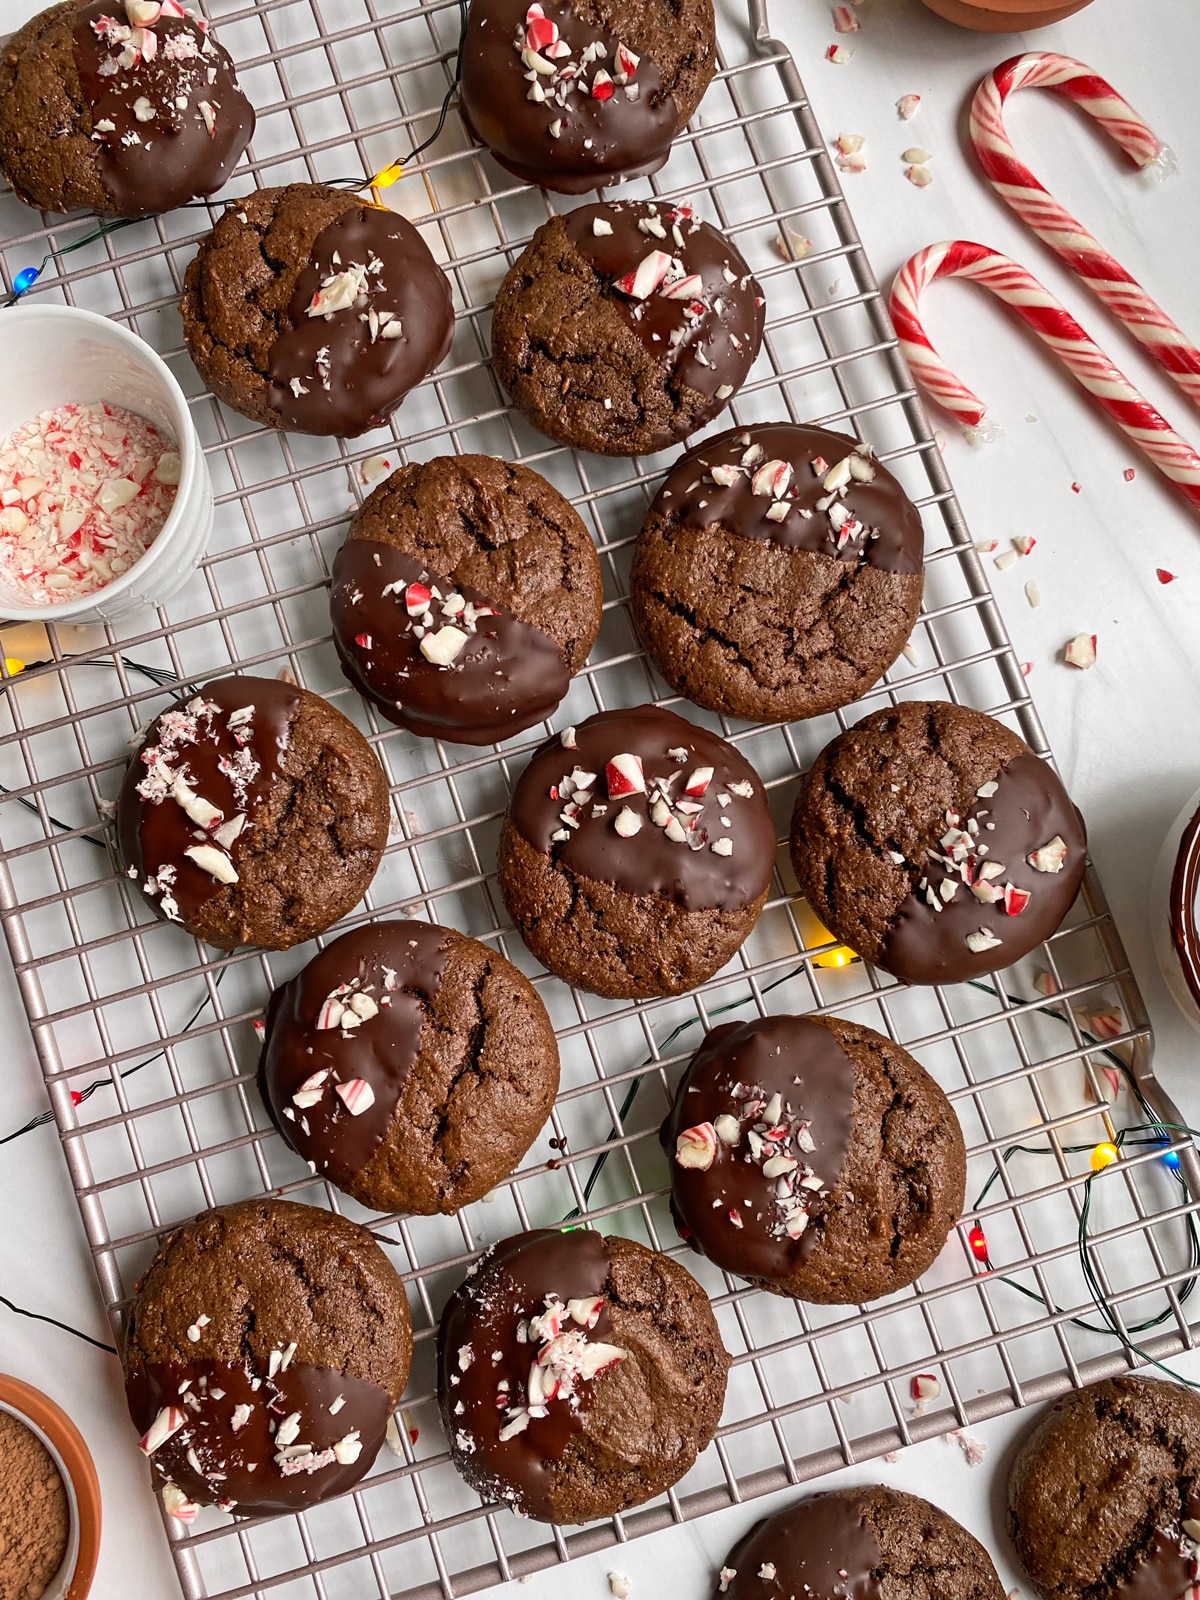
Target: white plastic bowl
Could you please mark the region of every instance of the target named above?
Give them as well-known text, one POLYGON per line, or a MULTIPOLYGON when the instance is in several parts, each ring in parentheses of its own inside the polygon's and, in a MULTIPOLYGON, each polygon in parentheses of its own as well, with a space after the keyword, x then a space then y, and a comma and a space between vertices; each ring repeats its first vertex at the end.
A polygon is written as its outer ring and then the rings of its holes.
POLYGON ((88 596, 42 606, 30 602, 0 576, 0 619, 46 622, 111 621, 136 609, 162 604, 178 592, 203 557, 213 532, 214 508, 211 480, 183 392, 166 365, 147 343, 120 325, 94 313, 66 306, 20 304, 0 315, 0 441, 41 412, 69 403, 87 404, 106 401, 140 415, 176 442, 181 462, 181 476, 172 510, 152 546, 129 570, 88 596))
POLYGON ((1176 1002, 1193 1026, 1200 1030, 1200 924, 1198 918, 1200 891, 1200 790, 1182 808, 1164 842, 1155 871, 1151 893, 1152 940, 1162 974, 1176 1002), (1185 951, 1176 942, 1177 928, 1187 934, 1185 951))

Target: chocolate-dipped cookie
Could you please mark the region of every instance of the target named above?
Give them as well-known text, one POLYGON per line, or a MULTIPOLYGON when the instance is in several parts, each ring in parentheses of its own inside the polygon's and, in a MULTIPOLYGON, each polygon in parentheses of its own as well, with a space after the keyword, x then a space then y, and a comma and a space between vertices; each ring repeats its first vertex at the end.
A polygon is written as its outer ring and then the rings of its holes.
POLYGON ((966 1165, 963 1138, 954 1112, 940 1088, 904 1049, 871 1029, 835 1019, 785 1016, 721 1025, 709 1033, 686 1069, 660 1135, 670 1166, 673 1211, 681 1237, 723 1269, 777 1293, 819 1303, 854 1304, 891 1294, 922 1275, 941 1251, 963 1207, 966 1165))
POLYGON ((168 1235, 135 1291, 124 1342, 123 1363, 128 1406, 170 1514, 190 1522, 201 1503, 249 1514, 300 1510, 351 1488, 370 1469, 407 1381, 412 1349, 411 1317, 403 1285, 384 1253, 365 1230, 324 1210, 265 1198, 208 1211, 168 1235))
POLYGON ((801 1501, 756 1524, 728 1553, 716 1592, 733 1600, 931 1600, 1003 1600, 1004 1590, 989 1555, 971 1534, 940 1508, 916 1496, 880 1485, 833 1490, 801 1501))
POLYGON ((584 666, 601 619, 602 580, 594 543, 571 504, 537 472, 486 456, 463 455, 403 466, 377 487, 355 517, 334 563, 331 603, 334 640, 346 676, 388 719, 416 733, 471 745, 498 742, 550 716, 566 693, 570 677, 584 666))
POLYGON ((238 675, 209 682, 197 694, 166 711, 150 725, 127 769, 117 806, 118 841, 125 868, 159 915, 223 950, 246 944, 282 950, 315 936, 345 915, 364 894, 379 864, 388 834, 388 792, 385 777, 371 748, 349 720, 317 696, 285 682, 238 675))
POLYGON ((827 928, 871 963, 912 984, 954 983, 1010 966, 1055 932, 1075 899, 1087 861, 1084 823, 1054 771, 1005 726, 981 712, 944 702, 910 702, 871 714, 829 744, 816 760, 796 796, 790 850, 800 887, 827 928))
POLYGON ((852 702, 876 681, 902 651, 917 617, 923 588, 923 529, 919 513, 895 478, 858 442, 823 429, 785 423, 756 425, 708 440, 677 462, 652 504, 640 534, 629 585, 636 626, 654 662, 673 689, 710 710, 759 721, 797 720, 829 712, 852 702))
POLYGON ((672 1259, 629 1240, 578 1229, 543 1230, 517 1235, 490 1248, 451 1297, 440 1320, 437 1350, 439 1404, 455 1467, 477 1492, 538 1520, 567 1525, 610 1516, 654 1497, 678 1482, 713 1438, 723 1407, 729 1361, 708 1298, 689 1273, 672 1259))
POLYGON ((66 0, 39 13, 14 34, 0 55, 0 166, 20 199, 40 209, 61 212, 80 207, 105 215, 139 218, 165 212, 194 198, 213 195, 226 183, 254 132, 255 113, 238 86, 234 64, 203 21, 172 0, 66 0))
POLYGON ((712 0, 496 0, 472 0, 463 48, 460 108, 466 126, 508 172, 527 182, 574 195, 658 170, 710 83, 717 64, 712 0))
POLYGON ((558 1049, 545 1008, 530 982, 501 956, 471 938, 426 922, 402 920, 365 924, 338 937, 270 998, 258 1082, 267 1109, 286 1142, 318 1172, 361 1203, 377 1210, 425 1214, 454 1212, 485 1194, 513 1170, 534 1141, 553 1105, 559 1078, 558 1049))
POLYGON ((732 744, 668 711, 648 705, 634 709, 601 713, 547 741, 535 753, 515 787, 498 846, 499 887, 522 938, 540 961, 565 981, 612 998, 682 993, 707 980, 730 959, 749 934, 765 903, 775 856, 775 831, 760 778, 732 744))
POLYGON ((303 433, 352 437, 383 424, 404 398, 448 354, 454 329, 450 284, 414 226, 398 214, 362 201, 359 196, 314 183, 260 190, 230 205, 199 249, 186 274, 181 310, 189 353, 209 390, 233 409, 264 425, 303 433))
POLYGON ((1091 1600, 1097 1596, 1116 1596, 1123 1600, 1175 1600, 1191 1591, 1200 1573, 1200 1398, 1193 1389, 1132 1373, 1068 1393, 1038 1420, 1023 1442, 1011 1468, 1008 1489, 1009 1527, 1020 1559, 1037 1591, 1050 1600, 1091 1600))
POLYGON ((615 457, 651 453, 675 444, 716 417, 742 386, 759 352, 765 324, 765 301, 746 263, 728 239, 695 216, 691 207, 656 200, 588 205, 544 223, 506 277, 495 301, 492 338, 495 373, 515 404, 535 427, 561 443, 615 457))

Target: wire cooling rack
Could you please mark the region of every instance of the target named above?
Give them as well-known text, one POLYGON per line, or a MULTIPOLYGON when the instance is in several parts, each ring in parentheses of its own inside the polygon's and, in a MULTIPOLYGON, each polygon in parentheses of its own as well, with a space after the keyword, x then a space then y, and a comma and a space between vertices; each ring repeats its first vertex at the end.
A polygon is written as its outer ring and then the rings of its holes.
MULTIPOLYGON (((477 450, 532 464, 566 492, 591 524, 606 573, 606 607, 599 643, 554 722, 560 728, 598 709, 670 698, 639 652, 625 608, 631 544, 665 461, 608 461, 551 447, 507 409, 487 364, 489 307, 502 275, 556 200, 513 184, 466 140, 454 112, 443 135, 387 196, 418 225, 454 284, 458 326, 450 359, 401 409, 394 431, 351 444, 268 433, 223 410, 203 391, 183 351, 175 301, 206 216, 190 209, 124 230, 71 255, 38 292, 113 316, 160 350, 190 395, 219 495, 212 554, 175 603, 120 630, 7 628, 5 653, 43 664, 0 686, 1 914, 113 1326, 163 1231, 202 1207, 269 1191, 346 1211, 372 1224, 408 1285, 417 1332, 414 1367, 396 1442, 354 1494, 297 1516, 250 1522, 206 1511, 191 1529, 167 1524, 186 1596, 452 1598, 1028 1403, 1129 1364, 1117 1339, 1071 1321, 1094 1315, 1076 1253, 1087 1156, 1070 1152, 1140 1118, 1127 1089, 1110 1111, 1094 1036, 1106 1033, 1164 1120, 1179 1121, 1152 1077, 1145 1013, 1094 876, 1065 928, 1037 955, 992 983, 910 991, 843 957, 796 896, 783 851, 769 906, 738 960, 695 995, 633 1006, 582 996, 538 971, 507 923, 494 883, 494 845, 509 785, 539 733, 487 753, 422 741, 379 722, 341 679, 328 637, 327 577, 349 515, 383 463, 477 450), (559 1032, 563 1090, 541 1140, 509 1183, 456 1218, 369 1218, 312 1177, 271 1130, 254 1088, 255 1028, 272 986, 296 972, 307 952, 218 954, 154 919, 116 867, 105 822, 135 732, 166 700, 130 660, 194 683, 234 667, 294 678, 333 701, 366 731, 391 782, 392 840, 360 918, 412 911, 490 941, 535 978, 559 1032), (948 1091, 966 1132, 972 1196, 1013 1143, 1047 1150, 1003 1160, 986 1204, 964 1221, 919 1286, 865 1308, 809 1307, 750 1291, 681 1249, 670 1224, 656 1130, 681 1067, 713 1017, 788 1010, 838 1014, 883 1030, 912 1050, 948 1091), (433 1332, 442 1303, 478 1249, 521 1227, 547 1225, 574 1213, 682 1256, 710 1292, 734 1363, 720 1436, 674 1492, 627 1517, 558 1533, 480 1503, 451 1469, 433 1401, 433 1332), (909 1384, 918 1371, 939 1376, 942 1396, 916 1416, 909 1384), (986 1272, 969 1245, 969 1227, 984 1228, 995 1273, 986 1272)), ((731 234, 767 290, 765 349, 733 411, 737 420, 815 419, 868 439, 924 510, 929 561, 925 606, 909 653, 859 706, 806 724, 767 728, 721 724, 764 776, 782 836, 797 775, 835 731, 889 700, 944 697, 992 711, 1044 753, 1044 737, 916 398, 794 64, 769 35, 763 0, 745 17, 722 0, 722 71, 660 178, 635 190, 686 198, 731 234)), ((252 154, 229 188, 373 172, 431 132, 451 78, 460 15, 454 0, 211 0, 207 7, 260 113, 252 154)), ((1187 1191, 1151 1149, 1099 1183, 1090 1221, 1098 1273, 1122 1327, 1162 1318, 1142 1348, 1160 1357, 1189 1345, 1187 1191)), ((83 232, 81 222, 38 226, 9 193, 0 197, 0 262, 5 280, 83 232)), ((1200 1195, 1191 1148, 1180 1170, 1200 1195)))

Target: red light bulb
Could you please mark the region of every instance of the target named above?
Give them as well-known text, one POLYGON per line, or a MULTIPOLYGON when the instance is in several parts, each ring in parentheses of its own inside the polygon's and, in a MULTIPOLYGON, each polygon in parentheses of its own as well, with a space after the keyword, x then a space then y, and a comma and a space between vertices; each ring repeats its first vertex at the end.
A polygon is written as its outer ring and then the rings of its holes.
POLYGON ((70 1093, 71 1102, 72 1106, 77 1106, 82 1102, 83 1096, 81 1092, 73 1090, 70 1093))
POLYGON ((968 1236, 968 1244, 976 1259, 985 1264, 989 1264, 988 1246, 985 1234, 980 1226, 976 1225, 970 1229, 968 1236))

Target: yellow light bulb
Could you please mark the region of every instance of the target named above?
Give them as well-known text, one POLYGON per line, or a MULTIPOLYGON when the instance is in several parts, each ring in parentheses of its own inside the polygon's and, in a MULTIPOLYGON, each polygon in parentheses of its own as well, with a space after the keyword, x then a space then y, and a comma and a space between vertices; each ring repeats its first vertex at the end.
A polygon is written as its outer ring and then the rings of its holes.
MULTIPOLYGON (((823 969, 836 969, 846 967, 862 959, 849 946, 841 945, 812 957, 812 964, 823 969)), ((831 940, 835 936, 818 923, 809 944, 831 940)))
POLYGON ((10 657, 5 657, 5 670, 8 676, 15 676, 25 670, 25 663, 16 658, 10 657))
POLYGON ((1101 1172, 1119 1159, 1119 1151, 1113 1143, 1104 1142, 1097 1145, 1090 1154, 1090 1165, 1093 1172, 1101 1172))
POLYGON ((402 163, 398 160, 391 163, 374 175, 370 182, 370 187, 386 188, 392 186, 403 176, 404 168, 402 163))

